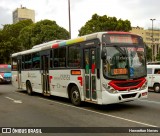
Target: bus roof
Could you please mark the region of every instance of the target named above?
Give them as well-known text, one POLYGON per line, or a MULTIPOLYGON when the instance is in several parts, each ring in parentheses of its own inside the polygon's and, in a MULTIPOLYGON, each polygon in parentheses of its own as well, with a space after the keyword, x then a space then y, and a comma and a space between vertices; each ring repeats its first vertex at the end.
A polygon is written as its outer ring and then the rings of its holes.
POLYGON ((16 53, 12 54, 12 57, 14 57, 25 54, 33 53, 41 50, 41 48, 34 48, 36 49, 31 49, 23 51, 16 53))
POLYGON ((45 46, 50 46, 55 43, 62 41, 66 41, 64 40, 54 40, 52 41, 51 41, 37 45, 33 46, 32 49, 37 48, 39 48, 45 46))
POLYGON ((95 39, 99 37, 104 34, 129 34, 135 35, 139 36, 136 34, 135 34, 128 32, 112 31, 107 31, 105 32, 99 32, 90 34, 76 38, 67 40, 56 40, 48 42, 33 46, 32 49, 31 49, 24 51, 12 54, 12 58, 13 57, 20 55, 32 53, 38 51, 45 50, 53 48, 57 48, 59 47, 68 45, 76 43, 83 42, 89 40, 95 39))
POLYGON ((68 45, 75 43, 83 42, 89 40, 95 39, 99 37, 99 36, 103 34, 108 34, 106 33, 111 34, 130 34, 139 36, 139 35, 128 32, 113 31, 109 31, 107 32, 99 32, 91 34, 90 34, 80 37, 73 39, 68 40, 53 44, 51 48, 55 48, 63 46, 68 45))

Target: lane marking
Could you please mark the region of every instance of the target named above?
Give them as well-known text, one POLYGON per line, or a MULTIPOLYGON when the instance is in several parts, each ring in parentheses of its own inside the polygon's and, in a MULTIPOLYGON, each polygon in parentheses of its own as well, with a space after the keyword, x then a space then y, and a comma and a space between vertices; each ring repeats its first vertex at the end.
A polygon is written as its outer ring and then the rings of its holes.
POLYGON ((63 105, 70 107, 75 108, 86 111, 98 114, 110 117, 122 120, 134 123, 142 125, 149 127, 160 127, 158 126, 157 126, 145 123, 133 120, 128 119, 121 117, 108 114, 98 112, 86 109, 78 107, 77 107, 70 105, 62 103, 49 100, 42 98, 38 98, 40 99, 51 102, 63 105))
MULTIPOLYGON (((86 111, 98 114, 110 117, 122 120, 134 123, 142 125, 149 127, 158 127, 160 126, 152 125, 150 124, 137 121, 128 119, 121 117, 108 114, 98 112, 86 109, 74 106, 59 102, 57 102, 50 100, 42 98, 38 98, 38 99, 42 99, 42 100, 50 102, 59 104, 70 107, 75 108, 86 111)), ((152 101, 148 101, 149 102, 153 102, 157 103, 158 102, 152 101)), ((145 101, 147 100, 138 100, 141 101, 145 101)), ((18 94, 20 93, 16 92, 14 93, 18 93, 18 94)))
POLYGON ((13 101, 15 103, 19 103, 19 104, 23 102, 20 100, 16 100, 12 98, 8 97, 4 97, 6 98, 13 101))

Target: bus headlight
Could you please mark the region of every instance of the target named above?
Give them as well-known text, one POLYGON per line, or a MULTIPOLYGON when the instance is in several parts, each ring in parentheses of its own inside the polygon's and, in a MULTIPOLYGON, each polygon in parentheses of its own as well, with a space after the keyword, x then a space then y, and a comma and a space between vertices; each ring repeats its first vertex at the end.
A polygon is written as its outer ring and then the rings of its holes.
POLYGON ((148 86, 147 80, 141 87, 140 90, 143 90, 147 88, 148 86))
POLYGON ((107 90, 108 92, 113 94, 118 93, 118 91, 114 89, 114 88, 109 85, 105 83, 104 83, 101 85, 105 88, 106 92, 107 90))

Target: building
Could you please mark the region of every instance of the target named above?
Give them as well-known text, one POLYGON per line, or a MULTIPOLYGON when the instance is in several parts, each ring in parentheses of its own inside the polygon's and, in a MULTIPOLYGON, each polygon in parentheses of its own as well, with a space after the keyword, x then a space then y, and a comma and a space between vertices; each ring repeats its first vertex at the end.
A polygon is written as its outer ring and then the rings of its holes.
POLYGON ((17 8, 14 12, 13 10, 13 24, 14 24, 22 20, 31 19, 34 23, 35 21, 35 11, 30 9, 25 8, 27 7, 22 7, 21 5, 21 8, 17 8))
POLYGON ((138 27, 132 27, 132 30, 130 32, 137 34, 143 37, 144 42, 145 42, 148 47, 152 48, 152 55, 153 53, 152 57, 152 61, 153 61, 157 60, 155 59, 158 53, 160 53, 160 29, 153 29, 153 31, 151 27, 151 29, 147 29, 145 30, 144 28, 140 27, 136 26, 138 27))

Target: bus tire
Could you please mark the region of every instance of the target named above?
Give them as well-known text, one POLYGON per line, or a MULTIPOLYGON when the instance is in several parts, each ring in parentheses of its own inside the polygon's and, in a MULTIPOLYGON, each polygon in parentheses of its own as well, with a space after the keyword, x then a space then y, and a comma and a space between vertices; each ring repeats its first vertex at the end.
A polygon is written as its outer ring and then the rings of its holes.
POLYGON ((154 90, 157 94, 158 93, 160 92, 160 84, 155 84, 154 86, 154 90))
POLYGON ((28 81, 26 85, 26 87, 28 95, 32 95, 33 93, 31 83, 28 81))
POLYGON ((81 100, 79 90, 77 86, 73 86, 71 89, 70 97, 72 104, 76 106, 80 106, 81 104, 81 100))

